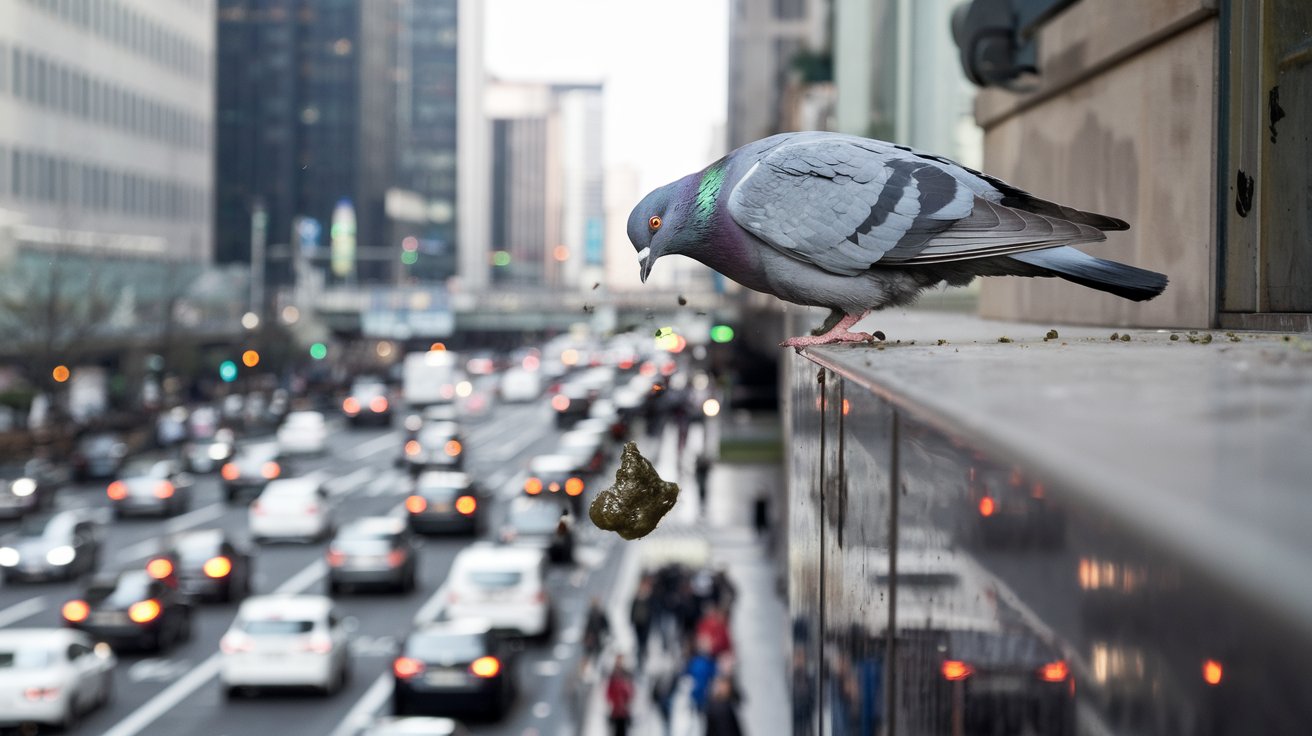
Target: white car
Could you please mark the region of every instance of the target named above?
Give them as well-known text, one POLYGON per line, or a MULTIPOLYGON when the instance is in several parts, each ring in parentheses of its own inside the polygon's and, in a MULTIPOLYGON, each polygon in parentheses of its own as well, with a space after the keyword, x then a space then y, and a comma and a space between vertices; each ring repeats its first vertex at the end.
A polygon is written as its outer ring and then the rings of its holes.
POLYGON ((297 411, 289 414, 277 431, 277 443, 282 454, 319 454, 325 452, 327 436, 326 420, 322 413, 313 411, 297 411))
POLYGON ((351 666, 349 656, 350 632, 330 597, 315 595, 268 595, 252 597, 242 603, 231 625, 220 641, 221 660, 219 678, 227 698, 241 695, 244 688, 313 686, 328 695, 340 691, 349 679, 351 666))
POLYGON ((469 546, 458 553, 452 564, 445 586, 441 617, 445 619, 480 618, 487 619, 493 628, 533 637, 549 636, 554 621, 550 600, 545 584, 547 561, 546 551, 542 548, 499 545, 481 542, 469 546))
POLYGON ((70 629, 0 629, 0 711, 0 727, 10 727, 33 723, 56 726, 66 730, 76 724, 80 716, 110 701, 116 659, 108 645, 95 643, 86 633, 70 629))
POLYGON ((248 522, 251 539, 258 542, 274 539, 323 539, 333 531, 335 523, 333 502, 322 483, 314 478, 290 478, 271 481, 264 489, 248 509, 248 522))
POLYGON ((522 368, 509 368, 502 376, 499 389, 501 399, 506 402, 526 402, 536 400, 543 393, 542 377, 538 371, 532 371, 522 368))

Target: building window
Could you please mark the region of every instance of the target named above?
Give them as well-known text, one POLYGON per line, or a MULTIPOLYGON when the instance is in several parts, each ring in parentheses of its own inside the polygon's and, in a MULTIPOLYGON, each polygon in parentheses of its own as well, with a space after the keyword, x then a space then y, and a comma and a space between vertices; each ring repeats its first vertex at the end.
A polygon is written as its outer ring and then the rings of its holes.
POLYGON ((806 14, 806 0, 774 0, 774 9, 776 18, 782 20, 795 20, 804 18, 806 14))

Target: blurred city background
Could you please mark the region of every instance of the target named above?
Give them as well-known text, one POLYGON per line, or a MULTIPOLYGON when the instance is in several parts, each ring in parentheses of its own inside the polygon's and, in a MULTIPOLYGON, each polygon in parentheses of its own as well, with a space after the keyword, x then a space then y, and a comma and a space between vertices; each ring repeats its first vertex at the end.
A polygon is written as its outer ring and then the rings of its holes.
POLYGON ((1305 537, 1312 402, 1312 185, 1309 177, 1312 10, 1301 0, 311 0, 0 0, 0 727, 116 736, 280 730, 290 734, 1110 734, 1305 734, 1311 716, 1300 669, 1312 654, 1312 552, 1305 537), (762 136, 815 128, 885 139, 940 154, 1052 199, 1132 222, 1098 253, 1170 275, 1166 294, 1139 305, 1068 285, 1004 279, 926 294, 918 308, 869 318, 889 338, 875 347, 795 355, 776 346, 824 316, 744 289, 689 259, 663 259, 644 286, 624 225, 642 195, 762 136), (592 527, 586 506, 613 479, 626 440, 683 492, 653 536, 632 544, 592 527))

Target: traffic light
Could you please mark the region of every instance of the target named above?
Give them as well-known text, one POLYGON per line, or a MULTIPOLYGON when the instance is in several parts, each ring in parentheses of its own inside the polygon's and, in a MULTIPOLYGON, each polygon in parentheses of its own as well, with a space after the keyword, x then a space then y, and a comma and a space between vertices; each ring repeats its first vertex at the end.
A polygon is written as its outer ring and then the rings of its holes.
POLYGON ((731 326, 723 324, 716 324, 710 330, 710 338, 713 342, 722 344, 730 342, 734 339, 735 331, 731 326))
POLYGON ((312 344, 309 351, 311 357, 316 360, 321 360, 325 358, 327 354, 327 346, 323 343, 317 342, 312 344))
POLYGON ((227 383, 231 383, 237 378, 238 370, 236 363, 230 360, 226 360, 221 363, 219 367, 219 373, 221 380, 227 383))
POLYGON ((260 356, 258 352, 254 350, 246 350, 242 355, 242 361, 245 366, 253 368, 260 362, 260 356))

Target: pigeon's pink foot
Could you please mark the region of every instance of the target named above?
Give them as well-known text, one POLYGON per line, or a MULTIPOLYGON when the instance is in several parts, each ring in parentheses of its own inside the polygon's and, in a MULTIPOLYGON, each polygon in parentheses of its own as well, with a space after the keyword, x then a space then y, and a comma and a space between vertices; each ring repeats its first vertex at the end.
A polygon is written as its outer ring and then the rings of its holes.
POLYGON ((845 316, 827 332, 818 336, 807 336, 791 337, 780 343, 780 347, 792 347, 799 353, 803 348, 821 345, 850 342, 872 342, 876 339, 873 335, 863 332, 852 332, 848 329, 867 315, 869 311, 856 314, 849 314, 845 316))

